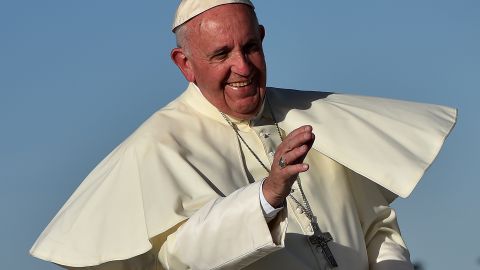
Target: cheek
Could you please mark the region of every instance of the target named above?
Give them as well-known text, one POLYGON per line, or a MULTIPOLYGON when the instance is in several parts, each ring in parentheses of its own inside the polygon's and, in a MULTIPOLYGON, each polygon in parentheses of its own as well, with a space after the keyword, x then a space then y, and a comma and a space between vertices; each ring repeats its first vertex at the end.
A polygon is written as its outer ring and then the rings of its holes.
POLYGON ((258 53, 254 55, 253 55, 251 59, 252 62, 257 68, 263 70, 261 71, 265 71, 266 65, 265 59, 263 54, 262 53, 258 53))
POLYGON ((203 71, 205 83, 213 87, 218 88, 223 88, 223 87, 229 76, 229 69, 226 68, 222 66, 217 66, 215 67, 209 67, 204 69, 203 71))
POLYGON ((211 63, 202 62, 200 63, 196 63, 193 67, 193 74, 197 83, 204 86, 208 86, 210 88, 218 86, 221 81, 223 81, 224 74, 226 73, 224 69, 220 66, 211 64, 211 63))

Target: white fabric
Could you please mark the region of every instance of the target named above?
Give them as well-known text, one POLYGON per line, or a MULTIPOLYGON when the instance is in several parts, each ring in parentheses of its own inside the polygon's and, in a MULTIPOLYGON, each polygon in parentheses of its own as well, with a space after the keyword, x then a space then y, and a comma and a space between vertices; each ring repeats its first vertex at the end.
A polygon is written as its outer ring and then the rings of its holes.
POLYGON ((294 98, 298 91, 272 91, 270 97, 272 103, 277 104, 274 109, 282 128, 288 131, 307 123, 311 123, 317 136, 313 148, 398 195, 405 198, 410 194, 425 172, 438 154, 443 143, 453 127, 456 120, 457 111, 449 107, 373 97, 313 92, 305 92, 302 101, 294 98))
POLYGON ((247 266, 267 255, 284 247, 284 243, 287 221, 284 217, 277 225, 277 233, 271 233, 260 210, 259 198, 258 194, 260 181, 237 190, 225 198, 219 198, 208 203, 196 212, 176 233, 169 236, 167 242, 162 247, 159 258, 165 269, 221 269, 227 267, 231 269, 239 269, 247 266), (207 248, 208 244, 212 246, 207 248))
MULTIPOLYGON (((99 164, 75 192, 41 235, 30 251, 34 256, 63 265, 80 266, 96 265, 113 260, 124 260, 152 250, 151 239, 167 232, 174 238, 177 233, 169 233, 170 229, 190 219, 217 198, 226 197, 249 184, 249 180, 265 178, 265 172, 252 165, 251 158, 245 158, 235 134, 213 106, 203 105, 201 112, 195 108, 206 102, 192 84, 183 95, 155 114, 99 164)), ((345 95, 283 90, 268 88, 268 96, 280 126, 287 133, 302 124, 311 124, 317 137, 310 160, 320 170, 311 175, 305 174, 307 197, 313 198, 314 212, 320 216, 321 227, 333 232, 335 237, 335 252, 348 262, 353 256, 341 247, 346 246, 359 252, 360 265, 367 263, 366 254, 382 253, 388 249, 376 244, 382 237, 392 238, 403 255, 406 251, 397 232, 394 211, 387 207, 391 197, 384 202, 384 195, 388 194, 360 176, 372 176, 372 180, 401 195, 408 194, 435 156, 454 122, 455 110, 440 106, 345 95), (351 188, 359 192, 350 193, 348 186, 360 182, 364 184, 351 188), (356 204, 365 206, 356 212, 356 204), (323 191, 319 197, 316 191, 323 191), (338 202, 333 205, 327 202, 338 202)), ((285 263, 285 259, 279 261, 278 254, 292 259, 289 263, 314 263, 318 256, 303 258, 304 246, 296 251, 295 246, 305 245, 305 240, 291 236, 308 234, 308 222, 302 214, 296 212, 293 202, 289 201, 286 207, 266 238, 279 231, 281 222, 291 215, 293 220, 287 228, 287 247, 271 254, 252 264, 253 269, 262 269, 265 263, 285 263)), ((264 145, 265 151, 262 157, 266 163, 277 142, 264 145)), ((215 243, 201 243, 176 243, 210 247, 215 249, 215 243)), ((262 217, 257 186, 254 195, 260 216, 262 217)), ((237 230, 244 229, 244 223, 240 222, 237 230)), ((259 140, 256 132, 252 140, 259 140)), ((250 126, 244 125, 246 132, 250 126)))
MULTIPOLYGON (((311 166, 308 172, 301 175, 305 191, 322 229, 331 232, 335 240, 330 246, 339 264, 339 270, 372 269, 412 269, 408 253, 397 228, 395 215, 377 185, 352 172, 316 151, 311 150, 306 160, 311 166), (392 248, 387 249, 382 244, 387 241, 392 242, 392 248)), ((185 269, 194 268, 205 265, 199 269, 217 269, 218 264, 223 269, 239 269, 244 267, 249 270, 270 269, 327 269, 325 259, 319 250, 311 248, 305 238, 312 233, 309 219, 297 204, 289 198, 286 209, 270 224, 272 237, 276 238, 278 230, 276 225, 287 216, 288 225, 283 247, 271 253, 266 253, 251 247, 247 252, 239 252, 235 244, 230 245, 228 249, 216 247, 218 242, 222 242, 217 235, 235 242, 238 236, 244 234, 243 230, 253 231, 266 225, 260 223, 242 222, 243 214, 231 215, 232 207, 216 208, 217 212, 229 212, 229 223, 239 224, 226 230, 216 229, 211 231, 202 224, 215 224, 221 220, 212 215, 198 219, 196 213, 176 232, 171 234, 161 250, 159 257, 165 269, 185 269), (216 254, 215 259, 235 257, 235 260, 223 260, 222 264, 211 263, 207 256, 194 252, 184 252, 185 249, 192 250, 208 249, 210 253, 216 254), (213 233, 209 238, 212 244, 196 240, 195 235, 203 235, 213 233), (188 240, 177 240, 179 236, 188 240), (252 263, 246 267, 245 262, 252 263), (167 248, 175 245, 175 249, 167 248)), ((265 111, 251 122, 232 119, 244 139, 257 155, 260 160, 267 166, 273 161, 273 155, 267 154, 274 152, 280 142, 280 135, 265 111)), ((244 144, 237 140, 249 175, 249 180, 263 178, 266 172, 244 144)), ((195 110, 205 116, 214 118, 220 123, 225 123, 216 110, 199 95, 193 99, 196 105, 195 110)), ((302 201, 298 186, 294 184, 292 195, 302 201)), ((237 213, 247 211, 242 203, 232 209, 237 213)), ((206 212, 213 212, 208 205, 206 212)))
POLYGON ((278 213, 279 212, 283 209, 283 207, 275 208, 269 203, 268 202, 265 197, 263 191, 263 184, 265 180, 264 178, 261 182, 260 189, 259 194, 260 192, 260 201, 263 213, 267 223, 274 219, 278 213))
POLYGON ((220 5, 237 3, 249 5, 254 9, 254 5, 248 0, 182 0, 179 5, 176 12, 172 26, 172 31, 175 31, 175 28, 181 25, 196 16, 212 8, 220 5))

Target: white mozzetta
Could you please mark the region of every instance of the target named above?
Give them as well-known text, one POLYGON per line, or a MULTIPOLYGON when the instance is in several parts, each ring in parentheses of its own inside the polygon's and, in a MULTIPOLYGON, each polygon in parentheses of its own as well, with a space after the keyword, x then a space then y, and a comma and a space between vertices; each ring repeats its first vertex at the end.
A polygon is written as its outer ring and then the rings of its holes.
MULTIPOLYGON (((221 212, 223 201, 235 203, 230 195, 241 197, 251 193, 251 203, 237 204, 235 213, 250 213, 250 220, 257 218, 255 226, 266 223, 262 215, 259 199, 259 186, 251 180, 265 177, 263 169, 253 168, 255 175, 249 175, 250 167, 256 166, 242 149, 233 130, 213 106, 206 101, 195 85, 191 84, 184 94, 156 113, 100 163, 83 182, 51 222, 31 249, 32 255, 58 264, 80 267, 98 265, 106 262, 129 259, 139 263, 139 269, 161 269, 154 253, 144 257, 134 257, 149 251, 158 252, 159 246, 152 245, 152 239, 167 232, 183 222, 182 229, 172 234, 165 246, 183 237, 184 231, 203 219, 193 216, 203 214, 207 208, 215 209, 216 215, 221 212)), ((312 124, 316 137, 314 148, 306 158, 313 168, 301 178, 307 195, 321 228, 331 232, 335 238, 331 248, 343 269, 363 269, 368 262, 367 254, 379 254, 380 258, 402 258, 408 255, 398 231, 394 212, 388 206, 389 199, 385 199, 371 180, 398 195, 407 196, 436 156, 444 140, 454 125, 457 111, 446 107, 368 97, 287 90, 269 88, 267 92, 271 106, 280 126, 286 133, 303 124, 312 124), (381 244, 385 236, 395 243, 395 248, 381 244), (388 254, 392 250, 398 250, 399 254, 388 254)), ((287 200, 289 227, 284 231, 287 208, 281 211, 273 228, 260 230, 250 250, 232 262, 246 263, 258 260, 247 269, 264 269, 265 265, 290 265, 296 269, 307 269, 322 257, 305 251, 305 235, 309 235, 307 218, 296 212, 294 202, 287 200), (282 247, 283 243, 271 244, 276 239, 286 239, 285 247, 271 256, 265 256, 274 249, 282 247), (256 243, 266 243, 267 249, 255 249, 256 243)), ((215 241, 208 243, 190 240, 181 244, 194 245, 200 249, 206 245, 216 245, 215 241)), ((250 230, 248 223, 240 222, 233 230, 250 230)), ((266 148, 261 157, 267 164, 272 146, 266 148)), ((204 265, 218 267, 222 262, 200 262, 204 265)), ((108 267, 113 263, 107 263, 102 269, 121 269, 108 267)), ((179 256, 174 249, 168 256, 179 256)), ((254 151, 263 151, 261 144, 254 151)), ((248 131, 248 125, 244 125, 243 130, 248 131)))

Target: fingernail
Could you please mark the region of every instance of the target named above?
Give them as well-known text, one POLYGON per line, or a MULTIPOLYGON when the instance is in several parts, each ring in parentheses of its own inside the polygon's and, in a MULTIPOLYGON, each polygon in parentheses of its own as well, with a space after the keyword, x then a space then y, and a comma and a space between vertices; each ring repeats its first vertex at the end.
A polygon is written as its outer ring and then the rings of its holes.
POLYGON ((303 164, 303 169, 306 170, 310 167, 309 166, 308 164, 303 164))

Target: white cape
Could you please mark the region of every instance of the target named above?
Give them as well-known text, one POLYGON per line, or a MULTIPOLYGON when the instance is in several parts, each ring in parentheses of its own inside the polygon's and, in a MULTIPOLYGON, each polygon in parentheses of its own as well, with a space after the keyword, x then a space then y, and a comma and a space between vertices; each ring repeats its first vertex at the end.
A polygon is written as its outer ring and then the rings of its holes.
MULTIPOLYGON (((226 183, 221 179, 236 179, 244 177, 243 165, 237 159, 239 147, 233 143, 237 138, 226 122, 199 116, 193 109, 199 93, 191 84, 184 94, 156 113, 100 163, 82 183, 43 232, 30 251, 33 256, 59 264, 79 267, 95 265, 116 260, 125 260, 144 253, 152 249, 151 239, 186 219, 207 202, 223 194, 229 194, 239 187, 238 183, 226 183), (217 138, 225 138, 221 143, 217 138)), ((453 127, 456 119, 456 110, 447 107, 370 97, 268 88, 268 98, 280 127, 287 133, 301 125, 312 124, 316 137, 314 148, 325 155, 402 197, 408 196, 437 155, 445 139, 453 127)))

